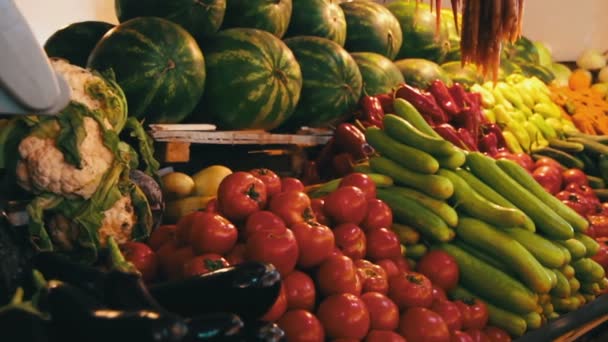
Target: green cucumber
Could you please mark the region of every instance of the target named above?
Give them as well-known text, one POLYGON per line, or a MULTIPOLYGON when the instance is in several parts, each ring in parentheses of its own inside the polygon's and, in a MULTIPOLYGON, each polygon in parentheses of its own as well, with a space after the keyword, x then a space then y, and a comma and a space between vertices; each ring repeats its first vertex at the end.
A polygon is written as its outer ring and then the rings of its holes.
MULTIPOLYGON (((476 191, 481 195, 490 201, 498 205, 505 207, 514 209, 518 209, 516 206, 470 172, 464 169, 459 168, 455 172, 470 185, 476 191)), ((534 222, 526 214, 526 220, 523 226, 526 230, 533 232, 536 230, 534 222)))
POLYGON ((581 283, 580 282, 576 277, 571 277, 573 278, 569 278, 568 280, 571 290, 572 293, 575 293, 579 291, 581 287, 581 283))
POLYGON ((393 107, 395 111, 395 114, 409 122, 416 128, 420 131, 432 137, 438 138, 442 138, 426 121, 420 113, 411 103, 404 99, 400 98, 395 98, 393 102, 393 107))
POLYGON ((448 169, 455 170, 463 165, 466 161, 466 156, 465 152, 461 149, 453 145, 453 153, 447 156, 438 156, 436 157, 439 163, 440 167, 448 169))
POLYGON ((572 262, 572 265, 575 270, 577 278, 583 283, 597 282, 604 278, 605 274, 603 267, 596 262, 592 259, 588 258, 583 258, 572 262))
POLYGON ((584 162, 572 155, 563 151, 549 147, 547 147, 534 151, 532 156, 536 159, 540 158, 539 156, 545 157, 549 157, 554 159, 567 168, 575 168, 584 169, 585 165, 584 162))
POLYGON ((554 273, 556 275, 557 279, 557 285, 551 289, 550 295, 560 298, 565 298, 570 297, 572 293, 571 291, 570 284, 567 277, 558 270, 555 270, 554 273))
POLYGON ((407 246, 406 251, 406 257, 417 261, 421 258, 427 253, 428 249, 426 245, 419 243, 420 244, 409 245, 407 246))
POLYGON ((451 242, 453 244, 458 247, 462 249, 466 252, 479 259, 487 263, 497 269, 506 273, 509 273, 509 268, 501 261, 503 260, 498 260, 489 255, 485 253, 479 249, 466 244, 465 242, 457 238, 451 242))
POLYGON ((454 206, 471 216, 478 218, 493 225, 504 227, 516 227, 524 224, 525 220, 525 214, 519 210, 500 206, 489 201, 472 188, 471 186, 454 172, 446 169, 439 169, 438 175, 445 177, 453 184, 454 190, 454 194, 450 200, 453 201, 454 206))
POLYGON ((403 144, 392 138, 384 131, 377 127, 373 126, 367 128, 365 132, 366 141, 381 155, 390 159, 396 162, 402 166, 413 171, 428 174, 434 174, 439 168, 439 163, 433 156, 419 149, 403 144))
POLYGON ((542 318, 538 312, 530 312, 524 316, 528 329, 532 329, 531 330, 540 328, 542 325, 542 318))
POLYGON ((550 139, 549 142, 549 146, 552 148, 560 150, 569 153, 573 153, 582 152, 585 148, 583 144, 577 142, 573 142, 568 140, 556 139, 550 139))
POLYGON ((392 114, 388 114, 384 116, 383 121, 384 129, 389 136, 398 141, 404 144, 415 147, 432 155, 448 156, 454 153, 453 145, 445 139, 432 136, 424 133, 415 127, 413 124, 399 116, 392 114))
POLYGON ((602 178, 594 176, 588 175, 587 174, 587 179, 590 187, 593 189, 602 189, 606 187, 606 182, 602 178))
POLYGON ((566 258, 561 249, 557 247, 550 241, 539 235, 524 229, 517 228, 505 229, 504 232, 524 246, 540 263, 547 267, 554 268, 558 268, 566 265, 566 258))
POLYGON ((492 187, 502 195, 513 203, 533 220, 538 228, 551 238, 562 239, 572 238, 574 234, 572 226, 552 210, 542 201, 510 176, 492 159, 478 152, 472 152, 467 155, 467 164, 475 175, 492 187))
POLYGON ((585 234, 579 233, 575 233, 575 239, 579 241, 585 246, 586 250, 586 257, 592 257, 599 251, 600 247, 599 243, 596 240, 585 234))
POLYGON ((587 253, 587 252, 586 248, 584 244, 578 240, 577 240, 573 238, 572 239, 564 240, 559 240, 556 242, 560 244, 569 250, 572 260, 577 260, 585 257, 587 253))
POLYGON ((566 264, 569 264, 573 259, 573 258, 570 252, 566 247, 561 244, 557 243, 556 241, 550 240, 551 243, 557 248, 559 248, 564 256, 566 264))
POLYGON ((455 227, 458 223, 458 215, 455 209, 453 208, 444 201, 429 196, 419 191, 409 188, 395 186, 391 188, 396 192, 403 196, 408 197, 416 201, 439 216, 451 227, 455 227))
POLYGON ((410 226, 402 224, 396 223, 391 224, 391 230, 397 235, 401 243, 407 246, 417 244, 420 240, 420 234, 417 230, 410 226))
POLYGON ((566 278, 570 279, 575 277, 575 271, 573 267, 571 265, 567 264, 558 269, 566 278))
POLYGON ((398 184, 412 187, 425 193, 430 196, 440 199, 446 199, 452 196, 454 190, 452 184, 449 180, 442 176, 417 173, 401 166, 397 163, 385 157, 372 157, 370 160, 370 165, 374 171, 389 176, 398 184))
POLYGON ((589 294, 598 295, 602 292, 598 283, 582 283, 581 286, 580 291, 586 294, 589 294))
POLYGON ((567 141, 575 143, 579 143, 583 145, 584 145, 584 150, 593 152, 602 155, 608 155, 608 146, 605 145, 599 142, 589 139, 581 137, 571 137, 567 139, 567 141))

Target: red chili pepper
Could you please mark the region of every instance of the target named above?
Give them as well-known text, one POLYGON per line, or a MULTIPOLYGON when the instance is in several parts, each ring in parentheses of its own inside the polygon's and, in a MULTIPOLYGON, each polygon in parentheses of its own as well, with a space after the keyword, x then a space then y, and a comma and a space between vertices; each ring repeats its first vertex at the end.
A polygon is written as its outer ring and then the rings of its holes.
POLYGON ((501 127, 494 123, 491 123, 483 125, 483 131, 487 133, 494 133, 495 136, 497 140, 497 149, 506 148, 506 141, 502 133, 501 127))
POLYGON ((459 148, 468 149, 467 145, 463 142, 459 135, 457 131, 452 125, 448 124, 442 124, 432 127, 439 135, 459 148))
POLYGON ((459 114, 461 110, 461 106, 458 106, 450 94, 448 88, 443 81, 438 79, 433 81, 429 87, 428 90, 434 97, 436 101, 443 110, 451 117, 459 114))
POLYGON ((482 101, 481 94, 477 93, 467 93, 467 102, 476 115, 476 119, 478 123, 483 123, 481 124, 488 122, 484 114, 483 116, 482 108, 482 104, 481 106, 482 101))
POLYGON ((452 98, 455 102, 457 106, 464 110, 465 109, 469 107, 469 101, 467 97, 467 93, 463 86, 462 85, 458 83, 454 83, 448 90, 452 98))
POLYGON ((458 128, 457 132, 459 137, 465 144, 468 150, 473 151, 478 151, 477 142, 470 131, 464 128, 458 128))
POLYGON ((492 157, 496 155, 499 151, 498 150, 497 143, 497 139, 496 135, 492 132, 490 132, 483 136, 480 140, 478 146, 480 151, 487 154, 492 157))
POLYGON ((429 93, 421 91, 421 90, 406 84, 403 84, 396 90, 395 97, 404 99, 408 101, 424 116, 428 116, 431 118, 433 123, 438 124, 446 123, 448 120, 447 116, 435 100, 435 98, 429 93))
POLYGON ((340 177, 344 176, 352 172, 355 163, 351 154, 347 153, 341 153, 334 156, 332 162, 333 168, 337 176, 340 177))
POLYGON ((393 104, 394 100, 394 96, 393 92, 388 94, 381 94, 375 95, 375 96, 381 104, 383 111, 383 113, 394 113, 394 109, 393 104))
POLYGON ((378 127, 383 128, 383 118, 385 114, 381 103, 377 97, 373 96, 366 96, 361 97, 360 103, 362 110, 360 118, 362 121, 367 122, 378 127))
POLYGON ((360 160, 365 158, 372 154, 374 151, 369 144, 367 144, 364 133, 351 123, 343 123, 338 125, 334 133, 335 145, 341 152, 346 152, 352 155, 355 160, 360 160))

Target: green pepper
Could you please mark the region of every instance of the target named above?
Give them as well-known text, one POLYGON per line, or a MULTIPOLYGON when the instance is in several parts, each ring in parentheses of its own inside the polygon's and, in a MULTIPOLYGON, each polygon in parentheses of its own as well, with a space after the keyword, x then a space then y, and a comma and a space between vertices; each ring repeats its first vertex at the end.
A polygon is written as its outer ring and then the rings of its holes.
POLYGON ((524 126, 519 122, 512 120, 507 125, 508 129, 514 134, 523 150, 527 152, 530 150, 531 138, 528 133, 524 126))
POLYGON ((535 112, 541 114, 543 117, 548 118, 559 118, 561 117, 561 113, 560 109, 556 104, 552 103, 538 103, 533 107, 534 111, 535 112))
POLYGON ((544 137, 550 140, 551 139, 557 138, 557 133, 555 129, 544 119, 542 115, 535 113, 529 119, 529 121, 533 123, 542 133, 544 137))
POLYGON ((521 153, 524 151, 523 150, 517 139, 513 133, 507 130, 503 130, 503 137, 504 137, 507 148, 513 153, 521 153))

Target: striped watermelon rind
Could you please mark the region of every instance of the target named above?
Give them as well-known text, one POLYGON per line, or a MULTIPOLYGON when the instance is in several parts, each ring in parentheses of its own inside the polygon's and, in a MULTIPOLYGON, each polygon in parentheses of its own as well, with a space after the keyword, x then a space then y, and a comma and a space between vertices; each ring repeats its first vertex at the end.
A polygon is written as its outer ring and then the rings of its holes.
POLYGON ((150 16, 159 17, 170 20, 180 25, 199 41, 208 36, 217 32, 221 26, 223 21, 226 9, 226 0, 200 0, 196 1, 188 0, 172 0, 168 1, 148 0, 115 0, 115 11, 120 23, 137 17, 150 16))
POLYGON ((439 65, 429 60, 424 59, 412 58, 410 59, 403 59, 395 61, 394 63, 400 70, 404 78, 406 83, 421 89, 426 89, 434 81, 438 79, 451 86, 452 81, 446 71, 442 69, 439 65))
POLYGON ((373 52, 381 54, 392 60, 396 57, 402 47, 403 39, 403 33, 398 19, 384 6, 375 2, 366 0, 353 0, 355 1, 341 3, 340 5, 344 12, 347 24, 347 33, 345 47, 349 52, 373 52))
POLYGON ((391 60, 380 54, 368 52, 358 52, 356 53, 351 53, 358 66, 362 76, 363 82, 363 93, 371 96, 379 94, 384 94, 389 93, 400 84, 404 82, 403 75, 399 69, 391 60))
POLYGON ((282 41, 266 31, 248 28, 235 28, 222 31, 204 43, 205 48, 207 72, 207 88, 195 114, 198 121, 216 123, 221 129, 259 129, 272 130, 288 119, 293 112, 299 99, 302 86, 302 74, 293 53, 282 41))
POLYGON ((302 126, 321 127, 336 123, 352 112, 359 100, 362 90, 362 76, 355 61, 346 50, 331 40, 319 37, 309 36, 300 36, 286 39, 285 43, 293 52, 301 68, 303 77, 303 86, 300 101, 292 118, 285 124, 284 129, 296 129, 302 126))
POLYGON ((341 46, 345 45, 347 27, 346 26, 346 20, 342 9, 336 0, 320 0, 298 1, 293 1, 293 8, 291 20, 285 38, 296 36, 316 36, 329 39, 335 42, 341 46))
POLYGON ((139 17, 125 22, 117 26, 105 35, 96 46, 89 57, 87 67, 102 72, 111 69, 116 76, 116 80, 126 95, 130 115, 141 119, 145 118, 147 123, 178 123, 190 114, 198 102, 204 90, 206 77, 204 57, 194 38, 180 26, 165 19, 153 17, 139 17))
POLYGON ((44 49, 48 57, 53 57, 62 58, 77 66, 85 67, 89 55, 95 46, 105 33, 106 33, 116 25, 105 22, 97 21, 84 21, 71 24, 53 33, 46 41, 44 45, 44 49))
POLYGON ((263 30, 271 33, 282 39, 288 28, 292 13, 293 5, 292 0, 275 0, 271 1, 265 0, 228 0, 222 29, 235 28, 253 28, 263 30))

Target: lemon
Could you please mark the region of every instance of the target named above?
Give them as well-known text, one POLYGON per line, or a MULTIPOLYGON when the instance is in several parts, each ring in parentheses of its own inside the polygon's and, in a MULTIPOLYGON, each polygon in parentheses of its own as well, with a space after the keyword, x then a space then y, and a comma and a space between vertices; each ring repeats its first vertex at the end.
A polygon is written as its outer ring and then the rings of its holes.
POLYGON ((188 196, 192 193, 195 187, 195 183, 192 177, 184 173, 180 172, 172 172, 167 174, 162 177, 162 186, 164 194, 170 199, 181 198, 188 196))
POLYGON ((212 165, 198 172, 192 176, 195 184, 195 194, 199 196, 216 196, 217 194, 218 188, 221 182, 224 178, 232 173, 232 170, 227 167, 220 165, 212 165))

